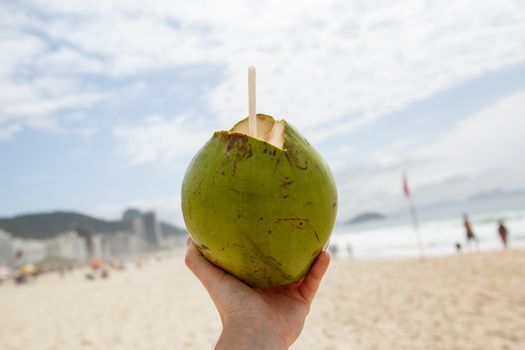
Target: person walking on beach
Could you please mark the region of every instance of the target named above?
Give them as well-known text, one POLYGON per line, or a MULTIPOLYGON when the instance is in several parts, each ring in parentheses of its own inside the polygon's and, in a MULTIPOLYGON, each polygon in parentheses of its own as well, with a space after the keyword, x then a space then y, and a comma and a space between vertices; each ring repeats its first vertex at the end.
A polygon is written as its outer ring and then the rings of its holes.
POLYGON ((466 244, 469 248, 470 251, 470 244, 471 242, 475 242, 477 250, 479 251, 479 241, 477 237, 474 233, 472 229, 472 227, 467 214, 463 214, 463 223, 465 228, 466 240, 466 244))
POLYGON ((500 220, 498 224, 498 233, 501 240, 505 249, 508 245, 508 231, 503 222, 503 220, 500 220))

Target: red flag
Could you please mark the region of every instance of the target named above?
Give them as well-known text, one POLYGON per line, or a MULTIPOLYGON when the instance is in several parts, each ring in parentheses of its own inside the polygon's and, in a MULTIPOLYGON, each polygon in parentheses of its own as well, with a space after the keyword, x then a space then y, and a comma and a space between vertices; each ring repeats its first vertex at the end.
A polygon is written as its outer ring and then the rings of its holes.
POLYGON ((408 183, 407 179, 406 174, 403 174, 403 191, 406 197, 410 197, 410 193, 408 185, 408 183))

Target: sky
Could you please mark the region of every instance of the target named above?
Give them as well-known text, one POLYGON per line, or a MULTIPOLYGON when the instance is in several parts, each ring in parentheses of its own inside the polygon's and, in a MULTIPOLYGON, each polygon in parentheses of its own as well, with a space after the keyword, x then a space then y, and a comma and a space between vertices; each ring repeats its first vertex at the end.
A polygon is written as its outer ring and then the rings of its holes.
POLYGON ((397 1, 171 1, 93 0, 88 2, 30 0, 22 3, 7 1, 0 2, 0 217, 38 211, 75 210, 109 219, 118 218, 126 207, 157 211, 161 219, 181 225, 180 188, 188 162, 214 131, 227 129, 247 115, 247 67, 257 67, 257 111, 287 120, 302 132, 327 160, 336 180, 340 201, 338 217, 342 221, 369 209, 391 214, 406 206, 401 190, 401 173, 407 172, 412 193, 421 205, 466 199, 483 192, 524 190, 525 182, 525 3, 519 0, 442 2, 413 0, 397 1))

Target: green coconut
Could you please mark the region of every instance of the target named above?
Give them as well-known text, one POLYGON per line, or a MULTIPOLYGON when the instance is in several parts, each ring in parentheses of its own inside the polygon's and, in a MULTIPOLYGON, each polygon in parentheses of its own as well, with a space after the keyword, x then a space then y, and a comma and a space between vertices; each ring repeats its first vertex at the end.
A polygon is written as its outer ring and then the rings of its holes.
POLYGON ((248 135, 248 118, 239 122, 229 131, 217 131, 213 136, 194 157, 186 172, 182 187, 182 211, 188 231, 201 252, 209 261, 253 287, 267 287, 288 284, 299 280, 306 274, 312 263, 327 244, 335 221, 337 208, 337 195, 335 183, 328 167, 320 155, 299 132, 284 120, 277 121, 269 115, 257 114, 257 139, 248 135))

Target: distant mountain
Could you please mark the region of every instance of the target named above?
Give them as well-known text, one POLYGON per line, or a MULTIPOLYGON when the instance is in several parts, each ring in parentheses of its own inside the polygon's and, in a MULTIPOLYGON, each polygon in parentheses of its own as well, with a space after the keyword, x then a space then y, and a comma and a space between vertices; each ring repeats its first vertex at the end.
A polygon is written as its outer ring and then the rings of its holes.
MULTIPOLYGON (((11 233, 15 236, 23 238, 44 239, 51 238, 61 233, 78 228, 86 229, 95 233, 112 234, 121 231, 131 231, 132 221, 108 221, 73 212, 54 212, 52 213, 38 213, 18 216, 11 218, 0 218, 0 227, 6 231, 11 233)), ((178 227, 165 223, 160 223, 161 228, 164 235, 176 235, 185 234, 186 231, 178 227)))
POLYGON ((352 225, 370 222, 377 221, 385 220, 386 216, 380 213, 376 212, 367 212, 360 214, 345 223, 348 225, 352 225))

